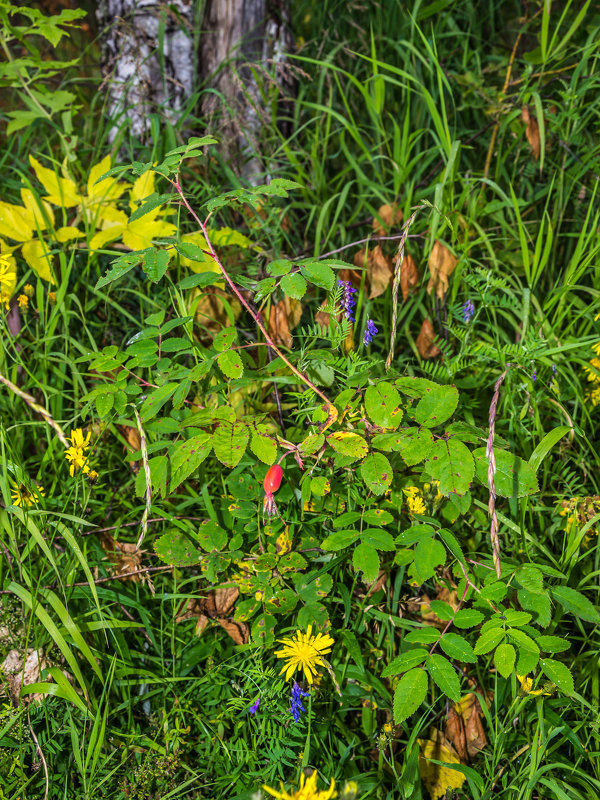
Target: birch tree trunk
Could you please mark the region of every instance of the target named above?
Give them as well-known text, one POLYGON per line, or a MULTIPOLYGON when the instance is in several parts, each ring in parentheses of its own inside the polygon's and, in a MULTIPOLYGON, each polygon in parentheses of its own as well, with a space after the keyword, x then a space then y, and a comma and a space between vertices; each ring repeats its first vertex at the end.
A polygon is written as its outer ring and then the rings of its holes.
POLYGON ((160 109, 173 122, 177 117, 177 113, 192 92, 196 70, 194 52, 194 20, 195 0, 171 0, 167 3, 154 0, 98 0, 96 13, 101 32, 103 69, 108 95, 108 112, 114 123, 108 138, 113 142, 121 125, 127 120, 132 136, 143 141, 149 128, 149 114, 160 109))
POLYGON ((241 175, 253 185, 262 182, 269 168, 261 163, 259 137, 269 111, 261 94, 261 88, 275 87, 280 97, 288 94, 293 86, 285 61, 292 44, 287 0, 207 0, 200 43, 200 64, 202 76, 208 80, 214 92, 206 95, 202 109, 221 139, 226 155, 241 162, 241 175))

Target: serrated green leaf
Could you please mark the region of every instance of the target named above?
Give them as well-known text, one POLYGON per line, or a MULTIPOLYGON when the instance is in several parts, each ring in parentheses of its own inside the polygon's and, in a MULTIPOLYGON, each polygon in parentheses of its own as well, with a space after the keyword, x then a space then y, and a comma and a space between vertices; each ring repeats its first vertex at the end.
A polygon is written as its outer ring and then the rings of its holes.
POLYGON ((197 533, 198 542, 203 549, 208 552, 215 551, 221 551, 226 546, 228 539, 227 532, 212 520, 205 520, 199 527, 197 533))
POLYGON ((542 627, 546 627, 550 623, 551 617, 551 608, 549 592, 545 591, 541 594, 535 594, 521 588, 517 593, 518 601, 522 608, 537 614, 537 621, 542 627))
POLYGON ((235 327, 229 327, 223 329, 217 333, 213 340, 213 347, 218 352, 223 352, 229 350, 237 338, 237 331, 235 327))
POLYGON ((368 445, 364 438, 358 434, 342 431, 330 434, 327 438, 329 445, 337 452, 344 456, 350 456, 356 459, 365 457, 368 452, 368 445))
POLYGON ((472 663, 476 663, 477 657, 471 645, 460 635, 453 633, 446 633, 440 639, 440 647, 446 654, 450 658, 463 662, 472 663))
POLYGON ((142 405, 140 411, 140 417, 142 422, 146 422, 156 416, 160 410, 170 398, 178 387, 178 383, 174 382, 170 382, 154 390, 147 396, 142 405))
POLYGON ((429 674, 440 690, 454 702, 459 702, 461 697, 460 682, 455 670, 449 661, 444 657, 438 654, 434 654, 428 657, 426 665, 429 674))
POLYGON ((545 635, 536 637, 535 641, 541 650, 552 653, 563 652, 571 648, 570 642, 557 636, 545 635))
POLYGON ((600 620, 600 616, 592 603, 580 592, 570 587, 564 586, 559 586, 552 589, 552 595, 556 601, 568 611, 586 621, 598 623, 600 620))
POLYGON ((446 497, 452 493, 463 495, 469 488, 474 477, 474 464, 472 455, 464 443, 456 439, 437 439, 433 445, 428 455, 425 467, 433 479, 439 481, 438 491, 446 497))
POLYGON ((337 551, 349 546, 355 542, 360 536, 360 532, 357 530, 341 530, 334 532, 325 538, 321 544, 321 549, 326 550, 337 551))
POLYGON ((459 393, 455 386, 451 385, 442 386, 437 385, 432 388, 426 388, 422 397, 414 411, 414 417, 417 423, 429 428, 441 424, 451 417, 457 406, 459 397, 459 393))
POLYGON ((539 594, 543 592, 543 573, 537 568, 529 564, 521 567, 517 572, 516 576, 517 580, 522 587, 528 591, 535 594, 539 594))
POLYGON ((166 250, 158 250, 154 248, 149 248, 145 253, 142 265, 143 270, 148 277, 153 282, 157 282, 165 275, 169 262, 169 252, 166 250))
POLYGON ((394 694, 393 707, 393 714, 395 723, 399 724, 412 715, 424 701, 427 693, 428 685, 428 677, 426 672, 422 669, 417 668, 409 671, 399 681, 394 694))
POLYGON ((234 350, 227 350, 227 351, 219 353, 216 359, 220 369, 226 377, 233 378, 240 378, 243 374, 244 370, 242 360, 238 352, 234 350))
POLYGON ((436 539, 429 537, 419 540, 415 549, 414 566, 415 577, 421 584, 433 576, 437 567, 445 563, 446 557, 446 551, 443 545, 436 539))
POLYGON ((374 528, 370 528, 363 531, 361 535, 361 539, 364 543, 383 551, 391 551, 395 550, 394 539, 391 534, 383 530, 374 528))
POLYGON ((539 648, 535 640, 534 640, 525 632, 517 628, 512 628, 507 631, 508 637, 519 646, 520 650, 525 650, 539 654, 539 648))
POLYGON ((490 651, 498 645, 503 639, 505 635, 503 630, 500 628, 490 628, 482 632, 476 643, 474 650, 475 654, 478 655, 484 654, 490 651))
POLYGON ((425 661, 428 656, 428 651, 423 648, 415 648, 404 653, 397 657, 385 667, 381 675, 383 677, 388 677, 400 674, 414 668, 425 661))
POLYGON ((392 481, 393 473, 391 466, 387 458, 382 453, 372 453, 365 458, 360 468, 361 476, 368 489, 378 496, 384 495, 392 481))
POLYGON ((516 673, 519 675, 526 675, 534 670, 537 666, 539 659, 539 653, 524 649, 519 649, 516 668, 516 673))
POLYGON ((96 282, 95 289, 97 290, 122 277, 135 267, 142 263, 146 251, 136 251, 138 252, 129 253, 118 258, 111 263, 109 271, 96 282))
POLYGON ((439 640, 441 634, 438 629, 428 626, 424 626, 414 630, 405 635, 404 640, 406 643, 427 644, 432 644, 439 640))
POLYGON ((567 666, 560 662, 552 659, 542 659, 540 662, 541 669, 552 682, 563 692, 569 695, 574 693, 574 681, 572 673, 567 666))
POLYGON ((368 386, 365 393, 365 409, 368 415, 375 425, 385 428, 395 428, 399 425, 403 415, 403 411, 400 406, 401 400, 400 394, 393 385, 385 381, 381 381, 377 384, 368 386))
POLYGON ((502 677, 508 678, 514 669, 516 658, 516 650, 511 644, 503 643, 497 647, 494 653, 494 665, 502 677))
POLYGON ((213 445, 215 454, 219 461, 227 467, 232 468, 238 464, 242 457, 246 449, 249 439, 249 432, 247 427, 242 421, 221 420, 214 431, 213 438, 213 445))
POLYGON ((182 567, 195 565, 201 562, 202 558, 202 553, 180 530, 173 530, 162 535, 154 544, 154 548, 157 556, 167 564, 182 567))
POLYGON ((252 428, 252 434, 250 446, 253 453, 264 463, 270 465, 274 464, 277 456, 277 442, 266 426, 258 424, 252 428))
POLYGON ((301 300, 307 289, 307 284, 305 279, 298 273, 292 273, 284 276, 280 282, 280 286, 285 295, 298 300, 301 300))
POLYGON ((369 545, 360 542, 353 551, 353 556, 352 560, 355 570, 363 573, 363 578, 366 583, 371 583, 376 580, 379 573, 380 561, 377 550, 369 545))
POLYGON ((129 223, 130 223, 144 216, 171 199, 171 194, 158 194, 155 192, 148 196, 140 206, 133 211, 129 218, 129 223))
POLYGON ((323 434, 311 434, 304 439, 298 446, 301 454, 304 456, 313 454, 322 447, 325 441, 325 438, 323 434))
MULTIPOLYGON (((496 467, 494 482, 496 494, 502 497, 519 497, 531 495, 539 490, 535 472, 527 462, 507 451, 494 448, 496 467)), ((488 487, 488 470, 489 466, 485 448, 479 448, 473 451, 473 455, 477 477, 485 487, 488 487)))
POLYGON ((175 489, 193 473, 209 454, 212 448, 212 435, 203 432, 179 444, 173 451, 170 458, 171 462, 171 481, 170 488, 172 492, 175 489))
POLYGON ((300 265, 300 270, 304 278, 311 283, 330 292, 333 287, 335 282, 335 275, 332 269, 322 262, 314 261, 309 261, 300 265))

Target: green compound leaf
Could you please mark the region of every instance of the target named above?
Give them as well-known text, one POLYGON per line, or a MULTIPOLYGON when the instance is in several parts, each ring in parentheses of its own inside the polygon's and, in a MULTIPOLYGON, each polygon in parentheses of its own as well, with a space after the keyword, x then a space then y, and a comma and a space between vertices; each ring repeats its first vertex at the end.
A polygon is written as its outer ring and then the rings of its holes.
POLYGON ((443 693, 455 702, 459 702, 461 697, 460 681, 456 672, 451 663, 444 657, 438 654, 434 654, 428 657, 426 666, 431 677, 436 684, 443 693))
POLYGON ((566 694, 573 694, 574 690, 574 680, 571 672, 566 665, 558 661, 551 659, 541 659, 540 664, 541 668, 545 674, 560 690, 566 694))
POLYGON ((396 658, 385 667, 382 673, 382 677, 389 677, 394 675, 398 675, 416 667, 425 661, 428 656, 428 651, 423 648, 418 648, 407 651, 396 658))
POLYGON ((285 295, 298 300, 302 299, 307 289, 307 284, 305 279, 298 273, 287 275, 285 275, 280 282, 280 286, 285 295))
POLYGON ((440 640, 440 646, 447 656, 458 661, 472 663, 476 663, 477 657, 471 645, 460 635, 453 633, 446 633, 440 640))
POLYGON ((368 415, 375 425, 385 428, 397 428, 403 416, 403 411, 400 407, 401 398, 399 392, 392 384, 382 381, 376 385, 372 385, 367 388, 365 394, 365 408, 368 415))
POLYGON ((365 457, 368 452, 368 444, 362 436, 354 433, 341 431, 333 433, 327 437, 327 441, 334 450, 344 456, 349 456, 356 459, 365 457))
POLYGON ((526 590, 535 594, 541 594, 543 591, 543 573, 537 568, 530 564, 522 566, 517 572, 516 578, 520 585, 526 590))
POLYGON ((468 491, 474 476, 474 464, 472 455, 464 443, 455 439, 438 439, 431 449, 426 464, 426 468, 433 480, 439 480, 439 492, 446 497, 452 493, 461 495, 468 491))
POLYGON ((494 653, 494 664, 501 676, 508 679, 514 668, 516 660, 516 650, 511 644, 503 643, 497 647, 494 653))
POLYGON ((387 452, 398 451, 408 466, 413 466, 427 458, 433 446, 433 438, 431 432, 424 428, 407 428, 392 434, 380 434, 373 437, 372 442, 374 448, 387 452))
POLYGON ((166 250, 158 250, 151 248, 145 252, 144 259, 142 263, 142 268, 152 282, 158 282, 164 275, 168 267, 169 259, 169 252, 166 250))
MULTIPOLYGON (((496 494, 503 497, 521 497, 533 494, 538 491, 538 484, 535 472, 529 464, 517 456, 507 451, 494 449, 496 464, 496 471, 494 482, 496 494)), ((488 461, 485 448, 477 448, 473 453, 477 477, 484 486, 489 487, 488 480, 488 461)))
POLYGON ((227 467, 232 468, 238 464, 246 449, 249 438, 249 432, 245 424, 239 421, 221 420, 218 425, 213 435, 213 445, 215 454, 221 463, 227 467))
POLYGON ((361 535, 362 542, 371 546, 378 550, 389 551, 394 551, 395 549, 394 539, 391 534, 383 530, 375 528, 370 528, 363 531, 361 535))
POLYGON ((329 266, 322 262, 314 261, 310 261, 300 265, 300 270, 306 281, 326 290, 331 291, 335 282, 335 275, 333 271, 329 266))
POLYGON ((391 466, 387 458, 383 455, 379 453, 375 453, 368 456, 365 459, 360 468, 362 478, 366 485, 375 495, 380 496, 386 492, 392 481, 393 473, 391 466))
POLYGON ((167 564, 179 567, 193 566, 199 564, 202 560, 203 556, 201 551, 179 530, 173 530, 162 535, 154 544, 154 548, 157 556, 167 564))
POLYGON ((414 411, 414 418, 419 424, 429 428, 441 424, 451 417, 457 406, 459 397, 459 393, 455 386, 452 385, 448 386, 436 386, 433 388, 426 388, 422 398, 417 405, 414 411))
POLYGON ((394 694, 393 707, 393 714, 395 723, 399 724, 412 715, 424 701, 427 693, 428 685, 428 675, 423 669, 417 668, 409 671, 399 681, 394 694))
POLYGON ((538 636, 535 641, 541 650, 552 653, 562 652, 570 649, 570 642, 557 636, 546 635, 538 636))
POLYGON ((342 530, 334 532, 324 539, 320 546, 324 550, 338 551, 347 547, 354 543, 360 536, 360 532, 357 530, 342 530))
POLYGON ((536 614, 538 624, 545 628, 550 623, 551 617, 551 605, 549 592, 545 591, 541 594, 536 594, 524 589, 520 589, 517 593, 518 600, 521 607, 536 614))
POLYGON ((586 621, 598 623, 600 619, 598 612, 591 602, 580 592, 567 586, 560 586, 552 589, 552 595, 556 601, 568 611, 586 621))
POLYGON ((363 573, 363 578, 366 583, 371 583, 376 580, 379 573, 380 561, 378 553, 376 549, 369 545, 361 542, 354 550, 352 559, 354 568, 363 573))
POLYGON ((212 435, 203 432, 178 445, 172 453, 170 458, 171 464, 171 478, 170 489, 172 491, 188 478, 206 458, 209 454, 212 448, 212 435))

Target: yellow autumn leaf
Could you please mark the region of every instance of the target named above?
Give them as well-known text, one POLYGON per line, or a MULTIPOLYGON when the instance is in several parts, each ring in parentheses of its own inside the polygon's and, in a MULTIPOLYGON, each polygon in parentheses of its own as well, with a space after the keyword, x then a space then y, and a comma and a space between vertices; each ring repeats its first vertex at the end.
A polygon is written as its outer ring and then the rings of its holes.
POLYGON ((29 266, 37 273, 39 277, 52 283, 54 283, 50 267, 51 259, 50 252, 45 243, 37 238, 24 243, 22 247, 22 253, 23 257, 29 266))
POLYGON ((173 236, 177 231, 176 226, 156 217, 162 212, 160 207, 131 222, 128 222, 122 236, 123 243, 132 250, 142 250, 153 246, 153 240, 160 237, 173 236))
POLYGON ((56 240, 61 243, 73 240, 74 239, 81 238, 85 237, 85 234, 77 228, 72 226, 66 226, 60 228, 56 230, 56 240))
POLYGON ((96 204, 102 203, 106 204, 119 198, 127 186, 124 182, 119 182, 113 177, 106 178, 98 183, 97 182, 100 177, 111 169, 111 157, 107 155, 104 159, 90 169, 87 184, 87 196, 85 199, 85 205, 89 208, 96 204))
POLYGON ((30 154, 29 159, 30 163, 33 168, 38 179, 42 184, 48 193, 43 199, 61 207, 68 208, 80 204, 82 200, 75 183, 71 179, 58 176, 55 171, 45 167, 32 156, 30 154))
POLYGON ((15 289, 17 281, 16 261, 12 255, 12 249, 2 240, 0 240, 0 300, 6 302, 11 296, 15 289))
POLYGON ((467 778, 462 772, 450 767, 434 763, 434 761, 444 762, 448 764, 460 764, 460 760, 454 749, 443 733, 435 729, 430 729, 430 739, 426 740, 420 739, 416 740, 420 748, 419 761, 419 772, 422 780, 430 794, 432 800, 445 797, 448 788, 459 789, 467 778))
POLYGON ((26 188, 21 188, 20 192, 24 209, 21 214, 32 229, 42 231, 54 225, 54 214, 52 208, 49 203, 39 200, 32 191, 26 188))
POLYGON ((132 212, 136 210, 143 200, 155 192, 154 186, 155 174, 152 170, 148 170, 136 179, 130 191, 130 208, 132 212))
POLYGON ((29 241, 33 235, 32 227, 28 223, 25 216, 25 209, 21 207, 3 202, 0 202, 0 236, 20 242, 29 241))

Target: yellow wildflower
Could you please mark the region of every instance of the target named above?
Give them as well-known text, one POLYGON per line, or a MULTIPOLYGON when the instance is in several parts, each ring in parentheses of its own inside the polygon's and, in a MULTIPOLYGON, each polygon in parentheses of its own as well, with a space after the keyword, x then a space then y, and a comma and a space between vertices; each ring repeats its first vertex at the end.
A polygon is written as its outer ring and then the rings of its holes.
POLYGON ((90 469, 88 463, 88 459, 84 452, 89 448, 89 443, 91 436, 90 432, 84 437, 82 429, 71 430, 71 436, 69 440, 72 444, 65 452, 65 457, 70 463, 70 475, 73 476, 76 469, 81 469, 84 474, 90 474, 90 469))
POLYGON ((585 369, 588 374, 587 380, 590 382, 600 382, 600 358, 594 358, 589 361, 590 367, 585 367, 585 369))
POLYGON ((541 695, 546 696, 551 696, 552 693, 544 690, 545 689, 538 689, 534 690, 532 689, 533 681, 530 677, 516 674, 521 686, 521 690, 525 693, 533 696, 537 696, 541 695))
POLYGON ((263 789, 269 794, 279 800, 329 800, 337 796, 335 789, 335 781, 333 778, 328 789, 319 791, 317 788, 317 782, 318 774, 316 770, 307 778, 303 773, 300 778, 300 785, 298 789, 287 792, 282 784, 280 784, 280 792, 264 784, 263 789))
POLYGON ((48 298, 51 303, 56 303, 56 293, 53 291, 49 291, 48 294, 48 298))
POLYGON ((407 505, 411 514, 426 514, 427 510, 424 502, 422 493, 420 488, 415 486, 409 486, 404 488, 404 492, 407 496, 407 505))
POLYGON ((312 625, 308 625, 306 634, 296 630, 295 638, 278 639, 285 647, 275 652, 276 657, 287 660, 279 674, 285 673, 285 680, 289 679, 297 669, 302 668, 309 684, 312 684, 317 673, 316 666, 324 666, 323 656, 331 651, 334 641, 332 637, 327 634, 318 633, 316 637, 312 635, 312 625))
POLYGON ((11 496, 12 504, 21 508, 29 507, 38 503, 40 497, 45 497, 45 492, 44 487, 40 485, 34 487, 33 491, 29 490, 23 483, 14 483, 11 489, 11 496))
POLYGON ((29 303, 29 299, 26 294, 21 294, 17 296, 17 302, 20 308, 28 307, 29 303))
POLYGON ((23 293, 29 297, 32 297, 34 293, 34 288, 31 284, 27 283, 23 288, 23 293))

